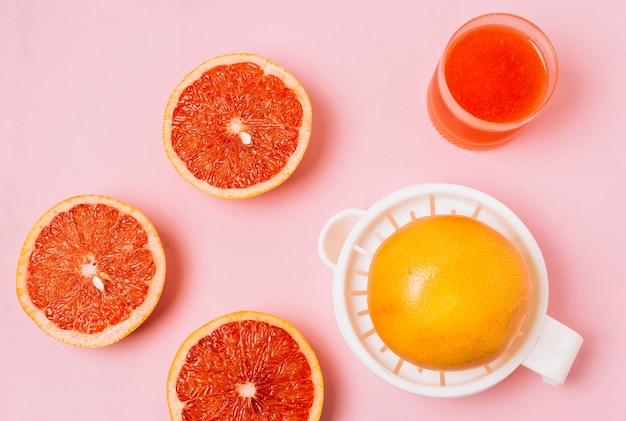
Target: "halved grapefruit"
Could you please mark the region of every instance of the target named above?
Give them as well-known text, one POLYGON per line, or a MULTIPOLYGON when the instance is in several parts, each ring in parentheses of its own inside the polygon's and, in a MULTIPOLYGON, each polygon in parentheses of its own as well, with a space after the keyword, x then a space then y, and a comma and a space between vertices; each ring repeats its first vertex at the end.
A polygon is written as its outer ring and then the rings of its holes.
POLYGON ((221 316, 198 329, 186 339, 175 356, 167 381, 167 394, 170 413, 172 421, 189 420, 275 420, 310 421, 319 420, 323 404, 324 388, 321 370, 316 356, 310 345, 296 328, 279 317, 255 311, 242 311, 221 316))
POLYGON ((156 230, 145 215, 132 206, 112 198, 96 195, 80 195, 60 202, 44 214, 31 229, 22 248, 17 266, 16 287, 18 299, 25 312, 45 333, 62 342, 83 347, 101 347, 119 341, 143 323, 157 305, 164 285, 166 268, 164 251, 156 230))
POLYGON ((312 122, 312 109, 308 95, 300 83, 287 70, 263 57, 246 52, 215 57, 199 65, 182 80, 170 96, 166 107, 162 132, 165 150, 170 161, 181 176, 194 187, 208 194, 223 198, 238 199, 255 196, 272 189, 285 182, 299 164, 308 146, 312 122))

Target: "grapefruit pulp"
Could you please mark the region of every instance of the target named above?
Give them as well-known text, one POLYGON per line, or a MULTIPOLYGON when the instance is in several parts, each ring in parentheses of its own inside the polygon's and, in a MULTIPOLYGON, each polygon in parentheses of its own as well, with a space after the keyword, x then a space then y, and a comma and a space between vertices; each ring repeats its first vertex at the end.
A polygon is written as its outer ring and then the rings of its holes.
POLYGON ((243 311, 224 315, 199 328, 186 339, 175 356, 167 381, 167 394, 170 413, 172 421, 209 419, 238 421, 251 420, 319 420, 322 409, 324 389, 321 371, 316 355, 301 333, 292 325, 276 316, 254 311, 243 311))
POLYGON ((307 148, 311 132, 312 112, 310 100, 302 85, 287 70, 263 57, 246 52, 215 57, 199 65, 182 80, 170 96, 166 107, 163 126, 163 141, 167 156, 180 175, 188 182, 201 191, 221 198, 238 199, 255 196, 272 189, 286 181, 299 164, 307 148))
POLYGON ((30 230, 19 256, 16 279, 16 290, 19 301, 25 312, 45 333, 62 342, 83 347, 101 347, 118 341, 137 328, 151 314, 158 302, 165 282, 165 256, 157 231, 145 215, 132 206, 112 198, 95 195, 81 195, 62 201, 45 213, 30 230))

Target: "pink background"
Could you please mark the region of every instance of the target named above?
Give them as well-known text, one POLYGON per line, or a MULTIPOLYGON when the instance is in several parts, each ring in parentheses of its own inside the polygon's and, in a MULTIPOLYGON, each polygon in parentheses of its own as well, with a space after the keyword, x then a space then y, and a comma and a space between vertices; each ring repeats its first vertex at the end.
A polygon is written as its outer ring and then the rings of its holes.
POLYGON ((274 313, 296 325, 315 348, 325 376, 326 396, 323 420, 498 419, 625 419, 626 331, 625 324, 626 154, 626 53, 625 10, 620 1, 492 0, 345 1, 239 0, 183 1, 44 1, 0 0, 0 122, 0 415, 5 420, 168 420, 164 383, 175 351, 192 331, 217 316, 244 308, 274 313), (538 375, 523 367, 495 387, 472 397, 444 400, 416 396, 387 385, 358 362, 341 337, 332 308, 332 273, 317 257, 317 239, 322 226, 335 213, 350 206, 365 209, 385 195, 401 187, 424 182, 460 183, 493 195, 517 213, 533 233, 543 251, 550 278, 549 314, 578 331, 586 340, 563 388, 545 386, 538 375), (168 277, 160 304, 145 324, 125 340, 103 349, 81 349, 62 344, 41 333, 20 308, 15 293, 15 267, 22 243, 37 218, 62 199, 84 193, 104 194, 129 202, 147 214, 161 234, 168 261, 168 277), (199 193, 178 176, 164 154, 161 138, 162 115, 170 92, 187 72, 211 56, 243 51, 264 55, 289 69, 307 89, 313 103, 314 119, 310 148, 294 176, 275 191, 245 201, 225 201, 199 193), (440 138, 427 117, 424 93, 447 38, 466 20, 494 10, 516 13, 536 22, 551 37, 560 61, 559 83, 553 98, 539 118, 509 145, 490 152, 471 152, 456 148, 440 138))

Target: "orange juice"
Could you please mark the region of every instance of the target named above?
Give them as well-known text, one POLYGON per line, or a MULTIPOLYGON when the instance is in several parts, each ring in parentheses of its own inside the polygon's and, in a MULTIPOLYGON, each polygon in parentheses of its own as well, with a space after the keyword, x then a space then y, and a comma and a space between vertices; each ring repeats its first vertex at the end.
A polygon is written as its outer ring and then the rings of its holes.
POLYGON ((430 117, 438 131, 448 140, 457 145, 471 149, 490 149, 505 143, 518 133, 537 113, 546 103, 555 86, 557 72, 556 57, 549 41, 535 25, 517 16, 505 14, 492 14, 477 18, 464 25, 451 39, 431 81, 428 93, 428 106, 430 117))

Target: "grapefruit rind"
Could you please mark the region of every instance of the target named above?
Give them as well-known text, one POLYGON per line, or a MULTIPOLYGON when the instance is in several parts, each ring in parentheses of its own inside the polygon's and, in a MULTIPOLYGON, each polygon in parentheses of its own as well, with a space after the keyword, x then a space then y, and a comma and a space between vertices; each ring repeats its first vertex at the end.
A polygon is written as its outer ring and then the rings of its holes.
POLYGON ((224 315, 209 322, 199 328, 186 338, 176 354, 168 375, 167 386, 167 396, 170 415, 173 421, 182 420, 182 414, 185 404, 178 397, 176 389, 177 380, 180 372, 186 362, 186 357, 193 346, 224 324, 239 321, 252 320, 267 323, 281 328, 288 332, 298 345, 300 350, 305 356, 311 368, 311 379, 314 385, 314 399, 309 414, 308 421, 316 421, 320 419, 322 411, 324 396, 324 384, 321 369, 316 355, 309 343, 299 331, 290 323, 276 316, 258 311, 245 310, 224 315))
POLYGON ((80 347, 91 348, 103 347, 118 342, 140 326, 154 310, 160 298, 164 286, 166 269, 165 256, 161 241, 155 228, 147 217, 139 210, 128 204, 109 197, 98 195, 78 195, 65 200, 54 206, 39 218, 28 234, 22 247, 18 261, 16 277, 16 290, 19 302, 26 313, 44 333, 64 343, 80 347), (155 265, 155 273, 152 279, 148 293, 143 302, 127 319, 115 325, 107 327, 100 333, 87 334, 60 328, 45 316, 44 312, 32 303, 27 288, 29 259, 37 239, 42 230, 49 225, 55 216, 66 211, 79 204, 104 204, 115 208, 135 218, 146 232, 148 240, 147 247, 151 251, 155 265))
POLYGON ((421 368, 452 371, 479 367, 489 363, 504 353, 515 337, 527 313, 531 277, 522 254, 506 237, 486 224, 467 216, 455 215, 432 215, 413 220, 396 231, 378 247, 370 265, 368 283, 368 306, 373 324, 379 336, 388 347, 405 360, 421 368))
POLYGON ((235 53, 214 57, 204 62, 187 74, 172 92, 166 106, 162 131, 164 147, 168 158, 180 176, 197 189, 209 195, 227 199, 242 199, 256 196, 278 187, 288 179, 298 166, 306 151, 311 134, 312 120, 312 108, 310 100, 305 90, 298 80, 284 68, 268 59, 258 55, 249 53, 235 53), (173 149, 171 136, 173 113, 184 90, 211 68, 220 65, 228 65, 243 62, 250 62, 256 64, 267 74, 277 76, 289 88, 295 93, 302 107, 303 114, 302 123, 299 129, 298 145, 284 167, 270 179, 245 188, 219 188, 195 177, 173 149))

